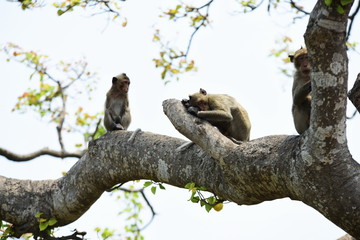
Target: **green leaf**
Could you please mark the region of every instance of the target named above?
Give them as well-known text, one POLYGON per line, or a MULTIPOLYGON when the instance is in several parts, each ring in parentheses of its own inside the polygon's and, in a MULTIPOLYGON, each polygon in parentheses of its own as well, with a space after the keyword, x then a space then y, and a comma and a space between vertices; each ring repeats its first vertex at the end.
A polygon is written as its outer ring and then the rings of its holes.
POLYGON ((215 197, 212 196, 212 197, 207 198, 207 202, 212 205, 212 203, 213 205, 216 201, 215 197))
POLYGON ((324 0, 326 6, 330 6, 332 2, 332 0, 324 0))
POLYGON ((44 231, 48 226, 50 224, 46 221, 47 222, 41 222, 39 225, 39 227, 40 231, 44 231))
POLYGON ((165 190, 166 190, 164 186, 161 184, 159 184, 160 189, 165 190))
POLYGON ((349 4, 353 3, 353 0, 341 0, 340 2, 342 6, 345 6, 349 4))
POLYGON ((344 10, 342 6, 340 5, 338 5, 337 8, 337 12, 340 14, 344 14, 345 11, 344 10))
POLYGON ((208 213, 213 207, 211 205, 207 204, 205 204, 205 208, 208 213))
POLYGON ((144 188, 145 188, 153 184, 154 183, 150 181, 146 181, 144 184, 144 188))
POLYGON ((57 12, 58 16, 60 16, 65 13, 63 10, 59 9, 57 12))
POLYGON ((156 192, 156 186, 152 186, 154 187, 151 187, 151 191, 155 196, 156 192))
POLYGON ((57 222, 58 221, 54 218, 50 218, 48 221, 48 225, 51 226, 55 225, 57 222))
POLYGON ((38 211, 35 215, 36 218, 40 218, 43 213, 39 212, 38 211))
POLYGON ((188 183, 185 185, 185 189, 186 188, 190 190, 195 187, 195 183, 188 183))
POLYGON ((201 200, 200 199, 199 197, 192 197, 190 200, 192 201, 190 202, 197 203, 201 200))

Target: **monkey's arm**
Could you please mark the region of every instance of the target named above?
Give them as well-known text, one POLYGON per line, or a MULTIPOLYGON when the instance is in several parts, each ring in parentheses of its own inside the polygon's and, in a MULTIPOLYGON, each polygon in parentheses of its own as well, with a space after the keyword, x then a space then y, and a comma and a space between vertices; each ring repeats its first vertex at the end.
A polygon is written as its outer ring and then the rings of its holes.
POLYGON ((294 105, 301 105, 304 100, 311 91, 311 81, 308 81, 302 86, 301 87, 296 89, 294 93, 293 100, 294 105))
POLYGON ((107 129, 111 131, 116 130, 124 130, 125 128, 120 124, 120 120, 121 120, 119 116, 114 116, 113 111, 112 113, 111 109, 106 109, 105 112, 105 116, 104 120, 105 122, 105 126, 107 129))
POLYGON ((233 119, 232 115, 228 112, 224 110, 212 110, 208 111, 199 111, 197 114, 198 117, 209 121, 216 122, 214 121, 225 122, 229 122, 233 120, 233 119))

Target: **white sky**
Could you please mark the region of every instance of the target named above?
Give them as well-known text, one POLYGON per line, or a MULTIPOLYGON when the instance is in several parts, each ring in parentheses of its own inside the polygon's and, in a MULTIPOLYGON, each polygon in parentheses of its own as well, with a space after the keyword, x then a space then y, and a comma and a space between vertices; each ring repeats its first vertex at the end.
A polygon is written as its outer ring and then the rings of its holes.
MULTIPOLYGON (((172 33, 171 42, 181 44, 190 32, 185 28, 157 18, 164 6, 175 6, 177 1, 154 0, 150 1, 140 0, 127 2, 122 10, 129 22, 127 28, 122 28, 118 22, 108 22, 105 15, 89 17, 89 13, 79 10, 58 18, 54 8, 49 8, 24 12, 14 3, 0 1, 0 45, 11 42, 20 46, 25 50, 35 50, 56 60, 76 60, 85 57, 89 64, 89 69, 98 73, 99 81, 92 102, 83 101, 84 109, 94 112, 101 111, 105 100, 105 94, 111 84, 111 77, 125 71, 132 80, 129 96, 133 120, 129 130, 140 128, 145 131, 183 138, 173 127, 162 111, 162 101, 169 98, 183 99, 201 87, 212 93, 225 93, 233 96, 248 110, 252 124, 251 138, 280 134, 295 134, 291 114, 291 79, 279 74, 280 61, 268 56, 275 42, 286 35, 295 39, 291 47, 295 50, 303 44, 303 34, 306 28, 306 20, 300 21, 293 26, 286 13, 273 11, 270 16, 264 8, 248 15, 233 15, 234 0, 214 1, 210 13, 213 21, 210 27, 200 30, 193 42, 190 57, 195 60, 199 68, 198 72, 184 75, 180 79, 165 86, 161 80, 159 70, 154 68, 152 59, 158 56, 158 47, 151 41, 155 29, 160 27, 164 35, 172 33)), ((225 205, 223 211, 207 213, 203 208, 187 201, 190 195, 186 190, 167 186, 167 191, 158 191, 154 197, 148 190, 147 194, 158 215, 153 222, 143 233, 147 240, 214 239, 309 239, 335 239, 343 235, 343 231, 305 204, 285 199, 267 202, 253 206, 238 206, 232 203, 225 205)), ((45 146, 58 149, 55 126, 41 120, 33 114, 20 115, 11 111, 17 99, 30 85, 28 77, 31 72, 20 64, 13 62, 7 63, 1 54, 0 59, 0 113, 1 117, 0 132, 0 146, 19 153, 28 153, 45 146)), ((73 159, 59 160, 43 157, 27 163, 14 163, 0 157, 0 175, 23 179, 56 179, 74 163, 73 159)), ((68 230, 76 228, 80 231, 87 231, 89 239, 97 239, 92 230, 96 227, 122 228, 122 220, 116 215, 121 209, 121 203, 105 193, 83 217, 63 229, 68 230)), ((359 159, 360 152, 357 146, 360 122, 358 116, 348 122, 348 141, 353 157, 359 159)), ((359 70, 360 55, 356 53, 350 53, 350 88, 359 70)), ((359 28, 353 27, 352 41, 360 40, 359 28)), ((65 139, 71 143, 76 142, 76 137, 72 136, 65 139)), ((355 109, 349 104, 349 114, 355 109)))

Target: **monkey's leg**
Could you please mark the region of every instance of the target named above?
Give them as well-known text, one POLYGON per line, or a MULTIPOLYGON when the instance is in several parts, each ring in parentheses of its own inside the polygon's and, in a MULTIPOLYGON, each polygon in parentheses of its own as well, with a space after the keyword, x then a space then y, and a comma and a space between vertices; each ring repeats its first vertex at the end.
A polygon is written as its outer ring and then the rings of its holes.
POLYGON ((177 148, 176 149, 175 151, 177 152, 181 152, 190 147, 195 144, 193 143, 195 142, 185 142, 185 143, 181 145, 177 148))
POLYGON ((142 130, 139 128, 137 128, 132 134, 128 140, 129 143, 133 143, 134 140, 136 135, 142 130))

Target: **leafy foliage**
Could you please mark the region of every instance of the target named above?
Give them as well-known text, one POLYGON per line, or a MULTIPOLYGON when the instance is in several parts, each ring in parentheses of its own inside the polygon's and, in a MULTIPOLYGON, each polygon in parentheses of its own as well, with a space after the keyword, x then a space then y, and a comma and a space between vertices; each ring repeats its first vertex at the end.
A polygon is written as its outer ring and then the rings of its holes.
POLYGON ((290 51, 290 45, 293 41, 290 37, 286 36, 285 36, 281 39, 276 41, 275 45, 277 48, 272 49, 270 55, 271 56, 281 60, 281 63, 278 65, 282 66, 279 68, 281 73, 286 75, 287 77, 291 77, 292 75, 291 69, 294 69, 290 65, 290 60, 288 55, 290 52, 294 52, 294 50, 290 51))
POLYGON ((146 181, 144 184, 144 188, 146 188, 152 186, 151 189, 151 191, 155 196, 157 188, 158 187, 163 190, 165 190, 165 188, 163 184, 158 182, 150 181, 146 181))
POLYGON ((28 78, 33 81, 32 87, 28 89, 18 97, 18 101, 12 110, 22 113, 31 111, 37 114, 41 117, 55 124, 59 135, 59 140, 62 150, 64 150, 64 146, 62 142, 62 132, 78 132, 82 134, 85 142, 76 144, 77 147, 82 147, 91 140, 97 138, 105 133, 105 129, 100 125, 102 113, 91 114, 84 111, 82 107, 73 108, 81 97, 79 96, 86 96, 90 99, 90 94, 96 85, 96 74, 87 70, 87 63, 83 60, 72 62, 61 61, 53 65, 47 56, 33 51, 25 51, 15 44, 9 44, 2 49, 8 57, 7 61, 13 60, 23 64, 33 71, 28 78), (71 116, 77 116, 74 120, 71 116))
POLYGON ((37 213, 35 216, 37 219, 39 223, 39 230, 41 231, 45 231, 49 236, 51 235, 52 237, 53 233, 53 227, 57 222, 58 221, 54 218, 53 218, 45 219, 47 218, 43 218, 40 216, 44 214, 42 213, 37 213))
POLYGON ((213 194, 208 197, 204 197, 203 192, 203 191, 207 191, 205 187, 198 186, 197 187, 195 183, 188 183, 184 186, 191 192, 191 195, 189 201, 193 202, 194 203, 200 203, 201 207, 205 206, 205 210, 208 212, 212 209, 216 210, 217 211, 221 211, 223 207, 223 203, 225 200, 220 197, 213 194))
POLYGON ((0 220, 0 240, 6 240, 12 237, 14 233, 13 232, 12 228, 12 224, 4 222, 5 221, 0 220))

